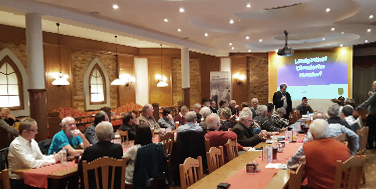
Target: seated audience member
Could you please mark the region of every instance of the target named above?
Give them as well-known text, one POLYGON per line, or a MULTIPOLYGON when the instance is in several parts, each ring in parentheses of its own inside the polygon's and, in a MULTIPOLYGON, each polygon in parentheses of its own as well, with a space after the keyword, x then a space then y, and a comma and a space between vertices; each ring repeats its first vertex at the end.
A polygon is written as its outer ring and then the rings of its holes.
POLYGON ((229 107, 232 113, 232 115, 238 115, 239 114, 238 105, 237 105, 235 100, 230 100, 230 103, 228 109, 229 107))
POLYGON ((303 145, 303 149, 306 157, 305 174, 308 180, 308 187, 313 188, 322 188, 333 189, 336 175, 336 168, 337 160, 345 161, 351 157, 349 150, 344 143, 341 142, 330 137, 330 131, 329 127, 328 122, 324 120, 318 119, 319 120, 314 120, 310 126, 310 132, 314 140, 303 145))
MULTIPOLYGON (((251 108, 249 106, 247 102, 242 102, 241 106, 241 110, 244 111, 244 109, 250 110, 252 113, 253 119, 257 114, 257 112, 251 108)), ((241 112, 240 110, 239 115, 241 112)))
POLYGON ((154 133, 159 133, 160 127, 156 120, 154 119, 153 115, 154 109, 151 104, 147 104, 143 106, 142 113, 138 118, 140 126, 141 125, 147 125, 151 128, 149 129, 154 129, 154 133))
POLYGON ((224 110, 222 109, 227 107, 227 105, 228 101, 226 100, 222 100, 219 102, 218 115, 221 115, 221 111, 224 110))
POLYGON ((227 108, 223 108, 221 112, 221 119, 223 119, 223 121, 221 121, 219 130, 222 131, 228 131, 229 128, 233 128, 235 126, 236 122, 235 122, 231 120, 230 121, 232 114, 230 109, 226 107, 227 108))
POLYGON ((137 150, 142 146, 152 143, 152 136, 151 131, 149 126, 145 125, 139 125, 137 128, 136 132, 137 134, 135 138, 134 145, 129 148, 125 153, 124 155, 128 160, 126 170, 126 183, 131 184, 133 183, 133 177, 134 169, 136 158, 137 150))
MULTIPOLYGON (((348 105, 352 107, 353 109, 354 110, 355 110, 356 106, 356 103, 354 99, 348 99, 350 98, 346 99, 345 104, 346 105, 348 105)), ((353 115, 354 119, 356 119, 360 116, 359 115, 358 111, 354 111, 353 110, 353 115)))
POLYGON ((14 127, 8 125, 4 120, 0 119, 0 128, 3 128, 3 130, 7 131, 8 135, 11 137, 16 137, 20 134, 19 133, 14 127))
MULTIPOLYGON (((261 131, 261 127, 257 124, 259 123, 253 122, 253 124, 251 128, 252 129, 254 134, 259 134, 261 131)), ((252 113, 252 119, 254 116, 252 111, 249 107, 245 107, 239 112, 248 111, 252 113)))
POLYGON ((9 165, 11 188, 23 188, 24 186, 23 180, 16 174, 11 173, 12 170, 21 169, 33 169, 52 164, 59 162, 61 157, 60 153, 53 155, 46 156, 41 153, 38 143, 34 140, 37 133, 38 135, 38 128, 37 124, 35 120, 31 118, 25 118, 21 120, 19 128, 20 136, 19 136, 13 140, 9 147, 8 159, 9 165))
MULTIPOLYGON (((195 112, 194 111, 190 111, 186 113, 186 124, 179 126, 178 129, 175 130, 178 132, 182 132, 192 130, 197 131, 201 131, 203 130, 200 126, 196 124, 196 121, 197 117, 195 112)), ((204 109, 203 107, 202 109, 204 109)))
POLYGON ((203 98, 202 101, 201 105, 202 103, 202 107, 208 107, 209 109, 210 105, 210 99, 206 98, 203 98))
MULTIPOLYGON (((97 143, 92 146, 87 147, 84 152, 78 166, 81 178, 83 178, 82 167, 82 161, 85 160, 89 163, 97 159, 105 156, 110 157, 117 159, 121 159, 123 155, 123 149, 121 145, 112 143, 111 141, 114 135, 113 131, 113 127, 111 123, 107 121, 103 121, 98 124, 95 128, 95 133, 97 137, 97 143)), ((89 180, 89 188, 95 188, 96 180, 94 175, 94 171, 88 174, 89 180)), ((121 178, 121 172, 115 172, 114 188, 120 188, 121 182, 120 184, 121 178)))
POLYGON ((58 152, 62 149, 66 149, 68 154, 72 156, 77 156, 82 155, 83 150, 89 146, 90 146, 90 144, 83 134, 76 128, 76 123, 74 118, 72 117, 65 117, 62 121, 62 129, 60 132, 56 133, 52 140, 52 142, 50 146, 48 154, 53 154, 54 152, 58 152))
POLYGON ((136 135, 135 128, 139 123, 138 119, 137 118, 135 113, 131 112, 127 112, 124 116, 123 118, 123 122, 121 126, 120 126, 118 130, 124 131, 128 131, 128 136, 129 140, 134 140, 136 135))
MULTIPOLYGON (((348 147, 350 150, 350 154, 355 155, 359 146, 359 139, 358 135, 349 129, 337 123, 333 123, 335 124, 328 124, 329 132, 330 137, 336 138, 335 137, 341 134, 345 134, 347 135, 349 139, 348 143, 348 147)), ((298 167, 299 163, 304 163, 305 161, 305 156, 303 148, 303 146, 301 146, 295 154, 289 159, 287 164, 287 168, 294 168, 298 167)), ((314 115, 314 120, 318 120, 320 119, 325 121, 326 123, 327 116, 322 113, 318 113, 314 115)), ((308 133, 306 137, 303 141, 305 143, 309 142, 314 140, 311 133, 308 133)))
POLYGON ((175 124, 174 120, 170 114, 170 110, 166 109, 163 109, 162 114, 162 115, 158 121, 158 125, 159 124, 161 128, 168 128, 175 129, 175 124))
POLYGON ((354 111, 353 107, 349 105, 345 105, 342 109, 341 116, 341 118, 345 120, 349 125, 352 131, 356 132, 358 128, 359 129, 362 127, 358 124, 360 123, 353 117, 353 113, 354 111))
POLYGON ((201 114, 199 113, 201 109, 201 104, 197 103, 196 102, 193 106, 193 111, 197 112, 196 113, 197 119, 197 123, 200 123, 201 122, 201 118, 202 118, 201 114))
POLYGON ((185 106, 182 106, 180 111, 178 115, 176 117, 175 115, 174 121, 177 122, 178 120, 179 124, 180 125, 184 125, 186 122, 185 116, 186 114, 189 110, 189 108, 188 107, 184 105, 185 106))
POLYGON ((268 133, 265 131, 261 131, 258 135, 254 134, 251 128, 252 124, 253 126, 252 113, 249 111, 242 111, 242 112, 239 116, 239 121, 233 128, 233 132, 237 134, 238 139, 238 143, 243 146, 250 146, 252 147, 265 140, 268 133))
POLYGON ((200 124, 200 126, 201 126, 203 130, 207 130, 206 121, 205 123, 206 118, 211 112, 210 108, 206 107, 202 107, 200 111, 200 113, 202 117, 200 124))
POLYGON ((338 116, 340 116, 340 111, 341 107, 336 103, 331 103, 333 104, 329 105, 328 112, 328 114, 330 118, 328 120, 329 125, 331 123, 338 123, 348 128, 350 128, 349 124, 343 119, 342 119, 338 116))
MULTIPOLYGON (((211 114, 207 117, 207 121, 208 131, 205 135, 205 138, 210 140, 210 146, 213 147, 217 147, 221 146, 225 147, 226 142, 227 144, 228 139, 235 140, 237 139, 237 135, 233 132, 229 131, 219 131, 220 125, 220 119, 218 115, 216 114, 211 114)), ((244 150, 246 151, 250 148, 245 147, 243 148, 239 143, 238 145, 238 150, 244 150)), ((224 149, 224 157, 226 163, 228 161, 227 156, 226 149, 224 149)))
POLYGON ((286 112, 285 108, 281 107, 282 108, 278 108, 271 116, 273 122, 276 127, 280 128, 284 128, 288 126, 289 124, 289 120, 285 119, 284 116, 286 113, 286 112))
POLYGON ((216 113, 217 114, 218 113, 216 103, 216 101, 212 99, 210 99, 210 107, 209 107, 212 112, 212 113, 216 113))
POLYGON ((98 141, 97 137, 95 133, 95 128, 100 122, 105 121, 109 121, 109 119, 107 113, 103 111, 99 111, 95 116, 94 123, 87 128, 85 132, 85 136, 88 141, 93 145, 97 143, 98 141))
POLYGON ((267 106, 263 105, 259 105, 257 110, 258 116, 255 117, 254 120, 256 122, 259 124, 262 130, 265 130, 269 132, 282 132, 286 130, 286 128, 282 128, 274 127, 272 123, 269 120, 267 116, 268 115, 267 106))
POLYGON ((16 118, 12 115, 10 114, 10 110, 7 108, 2 108, 0 112, 1 119, 5 121, 9 126, 13 126, 14 122, 15 124, 16 118))
POLYGON ((300 115, 305 115, 309 113, 313 113, 313 109, 311 107, 308 103, 308 99, 305 97, 302 98, 302 103, 297 106, 296 109, 298 111, 300 111, 300 115))
POLYGON ((251 101, 251 107, 249 107, 255 111, 257 111, 258 104, 259 102, 257 98, 253 98, 251 101))
POLYGON ((272 113, 273 115, 274 109, 274 104, 270 103, 268 103, 266 104, 267 110, 266 118, 270 121, 269 122, 273 124, 274 127, 274 123, 271 117, 272 113))

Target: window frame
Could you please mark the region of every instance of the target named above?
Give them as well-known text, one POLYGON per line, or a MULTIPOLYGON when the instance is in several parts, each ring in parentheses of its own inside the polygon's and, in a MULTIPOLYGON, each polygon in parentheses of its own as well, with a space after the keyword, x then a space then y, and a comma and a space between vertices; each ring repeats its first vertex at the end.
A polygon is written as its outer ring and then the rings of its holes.
POLYGON ((106 82, 104 74, 102 70, 98 64, 97 62, 93 67, 90 73, 89 78, 89 97, 90 105, 97 105, 106 104, 107 102, 106 86, 106 82), (96 68, 98 70, 100 75, 101 75, 103 86, 103 90, 104 100, 100 102, 92 102, 91 97, 91 81, 93 73, 96 68))

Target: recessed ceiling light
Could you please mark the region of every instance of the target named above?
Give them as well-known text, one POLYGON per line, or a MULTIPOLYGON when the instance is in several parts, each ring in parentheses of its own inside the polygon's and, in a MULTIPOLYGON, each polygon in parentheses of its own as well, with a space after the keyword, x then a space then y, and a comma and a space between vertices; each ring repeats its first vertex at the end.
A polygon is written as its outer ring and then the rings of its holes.
POLYGON ((165 17, 164 22, 168 22, 168 19, 166 18, 165 17))
POLYGON ((178 28, 178 32, 181 32, 181 30, 182 29, 178 28))
POLYGON ((251 50, 248 50, 248 52, 251 52, 251 50))
POLYGON ((208 36, 208 33, 205 33, 205 36, 208 36))
POLYGON ((184 8, 180 8, 179 11, 180 12, 185 12, 184 8))
POLYGON ((259 42, 262 42, 262 39, 259 39, 259 42))
POLYGON ((234 22, 232 18, 229 22, 231 24, 235 23, 234 22))
POLYGON ((229 43, 230 47, 232 44, 233 43, 229 43))
POLYGON ((341 32, 341 34, 344 34, 344 32, 341 32))
POLYGON ((250 36, 246 36, 245 40, 246 38, 248 41, 249 37, 250 36))
POLYGON ((324 38, 322 38, 322 40, 327 40, 324 38))
POLYGON ((371 15, 370 14, 369 19, 371 19, 375 16, 371 15))
POLYGON ((368 43, 368 40, 365 40, 365 43, 368 43))
POLYGON ((234 50, 234 47, 230 48, 233 50, 234 50))
POLYGON ((330 12, 332 10, 330 8, 326 8, 326 12, 330 12))
POLYGON ((335 31, 335 28, 331 28, 331 31, 335 31))
POLYGON ((118 9, 120 7, 116 4, 114 4, 113 7, 113 9, 118 9))
POLYGON ((340 47, 343 47, 343 44, 340 44, 340 47))
POLYGON ((250 8, 251 6, 251 4, 247 4, 247 6, 245 7, 250 8))
POLYGON ((367 29, 367 32, 371 32, 371 29, 367 29))

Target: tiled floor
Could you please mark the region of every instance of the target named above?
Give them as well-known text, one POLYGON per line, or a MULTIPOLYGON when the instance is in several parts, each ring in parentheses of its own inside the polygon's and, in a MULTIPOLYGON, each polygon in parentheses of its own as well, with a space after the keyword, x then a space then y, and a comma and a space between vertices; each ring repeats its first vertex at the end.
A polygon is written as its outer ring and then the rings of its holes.
POLYGON ((366 183, 365 185, 363 184, 360 185, 360 188, 367 189, 375 189, 376 187, 376 150, 374 149, 372 150, 367 150, 366 153, 366 166, 365 171, 366 179, 366 183))

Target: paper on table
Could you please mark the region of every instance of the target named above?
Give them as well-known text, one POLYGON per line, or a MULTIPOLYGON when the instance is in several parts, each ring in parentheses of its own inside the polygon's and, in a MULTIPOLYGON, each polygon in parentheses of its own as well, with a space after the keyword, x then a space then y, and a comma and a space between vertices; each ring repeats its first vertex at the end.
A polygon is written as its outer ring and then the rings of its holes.
POLYGON ((249 151, 261 151, 263 150, 259 150, 255 148, 249 148, 248 152, 249 151))
POLYGON ((286 169, 287 164, 286 166, 286 164, 278 163, 269 163, 264 167, 267 168, 282 169, 286 169))

